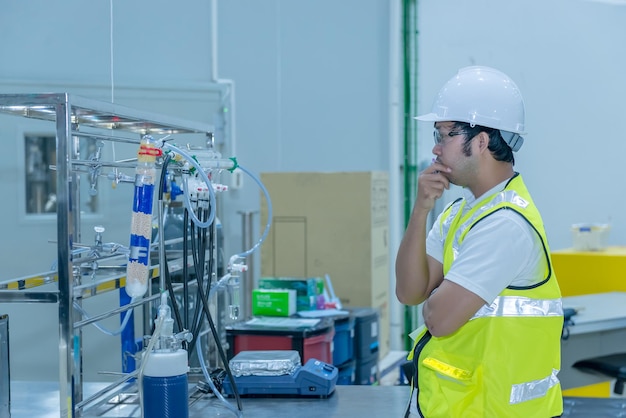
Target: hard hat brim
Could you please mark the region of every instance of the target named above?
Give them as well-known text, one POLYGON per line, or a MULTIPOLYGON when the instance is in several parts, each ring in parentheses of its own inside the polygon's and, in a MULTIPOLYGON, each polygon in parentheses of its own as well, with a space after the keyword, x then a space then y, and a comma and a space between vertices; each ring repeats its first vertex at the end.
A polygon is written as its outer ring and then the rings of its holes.
MULTIPOLYGON (((431 112, 432 113, 425 114, 418 116, 412 118, 420 121, 431 122, 442 122, 446 121, 453 122, 463 122, 467 123, 481 125, 473 121, 464 120, 462 118, 444 117, 439 116, 437 113, 431 112)), ((516 133, 520 135, 526 135, 526 132, 521 130, 519 131, 511 131, 493 126, 489 126, 489 124, 484 124, 481 126, 488 126, 495 129, 499 129, 502 132, 509 132, 516 133)))
POLYGON ((420 121, 433 122, 444 121, 445 119, 440 118, 436 113, 427 113, 429 114, 420 115, 413 118, 420 121))

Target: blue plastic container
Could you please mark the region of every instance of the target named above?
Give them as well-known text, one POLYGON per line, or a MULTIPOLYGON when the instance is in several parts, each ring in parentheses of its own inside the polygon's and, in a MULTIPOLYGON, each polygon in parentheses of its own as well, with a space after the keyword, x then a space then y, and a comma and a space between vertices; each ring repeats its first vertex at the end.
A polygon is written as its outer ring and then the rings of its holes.
POLYGON ((338 370, 338 379, 336 383, 338 385, 354 385, 356 381, 355 359, 345 363, 339 366, 336 366, 338 370))
POLYGON ((355 323, 355 319, 350 315, 343 316, 337 316, 334 320, 335 334, 333 340, 333 365, 337 366, 342 365, 352 359, 354 355, 354 337, 355 331, 354 327, 355 323))
POLYGON ((188 407, 188 375, 184 375, 167 377, 157 377, 143 376, 143 398, 144 418, 186 418, 189 416, 188 407))
POLYGON ((379 376, 378 365, 378 353, 377 353, 368 358, 355 359, 355 385, 371 385, 375 384, 378 380, 379 376))
POLYGON ((379 312, 377 309, 368 307, 348 308, 351 313, 351 316, 355 318, 354 332, 354 355, 357 360, 370 361, 373 356, 378 356, 379 346, 379 312))

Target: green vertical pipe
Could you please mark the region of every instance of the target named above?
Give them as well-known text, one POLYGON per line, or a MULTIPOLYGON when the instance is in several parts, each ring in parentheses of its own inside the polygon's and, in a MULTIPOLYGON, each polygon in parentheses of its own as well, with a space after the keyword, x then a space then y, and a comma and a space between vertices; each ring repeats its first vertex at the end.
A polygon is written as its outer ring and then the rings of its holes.
MULTIPOLYGON (((403 16, 403 68, 404 124, 404 153, 403 157, 404 177, 404 208, 405 228, 408 223, 411 214, 413 203, 416 197, 417 185, 417 139, 414 118, 417 106, 417 65, 418 61, 417 46, 417 0, 403 0, 402 10, 403 16)), ((406 350, 410 350, 412 343, 408 335, 417 325, 418 312, 416 306, 405 306, 404 319, 404 345, 406 350)))

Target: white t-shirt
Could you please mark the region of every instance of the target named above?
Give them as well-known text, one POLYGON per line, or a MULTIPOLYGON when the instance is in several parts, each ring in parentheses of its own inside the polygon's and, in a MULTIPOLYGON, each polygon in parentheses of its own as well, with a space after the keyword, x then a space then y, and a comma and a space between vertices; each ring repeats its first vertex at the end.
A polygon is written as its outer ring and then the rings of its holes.
MULTIPOLYGON (((528 286, 543 280, 546 263, 543 247, 538 235, 524 218, 513 210, 499 210, 477 222, 466 235, 456 258, 444 278, 459 285, 481 297, 488 305, 508 286, 528 286)), ((439 226, 441 213, 427 236, 426 251, 428 255, 443 263, 443 248, 444 238, 441 234, 439 226)), ((500 192, 507 185, 508 179, 476 199, 468 189, 464 190, 466 202, 464 212, 470 210, 473 204, 487 196, 500 192)))

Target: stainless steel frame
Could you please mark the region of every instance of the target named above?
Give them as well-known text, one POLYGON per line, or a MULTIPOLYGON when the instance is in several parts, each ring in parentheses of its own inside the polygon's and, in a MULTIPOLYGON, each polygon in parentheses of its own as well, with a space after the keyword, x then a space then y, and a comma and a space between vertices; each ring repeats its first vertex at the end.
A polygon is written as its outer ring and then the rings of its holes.
MULTIPOLYGON (((74 149, 73 142, 76 137, 96 135, 100 138, 112 141, 139 143, 141 134, 202 134, 210 136, 212 128, 208 125, 185 121, 165 116, 135 110, 114 104, 87 99, 64 93, 54 94, 10 94, 0 95, 0 113, 50 121, 56 124, 57 217, 57 271, 47 272, 35 277, 21 278, 0 283, 0 302, 58 303, 59 325, 59 379, 60 417, 81 416, 84 404, 82 384, 82 346, 74 344, 75 336, 80 336, 82 326, 90 321, 77 322, 74 317, 73 303, 76 297, 84 296, 81 284, 74 276, 75 266, 72 251, 72 243, 79 239, 81 222, 80 215, 77 167, 80 163, 74 149), (57 283, 57 290, 37 290, 36 288, 49 283, 57 283), (85 127, 101 130, 106 133, 83 133, 78 130, 85 127), (128 134, 137 134, 136 142, 129 138, 128 134)), ((119 284, 121 275, 112 275, 104 280, 119 284)), ((148 304, 154 297, 146 296, 140 303, 148 304)), ((109 311, 108 316, 120 313, 120 308, 109 311)), ((91 295, 97 294, 93 287, 91 295)))
POLYGON ((0 418, 10 418, 11 415, 10 410, 11 401, 9 359, 9 319, 8 315, 0 315, 0 418))

